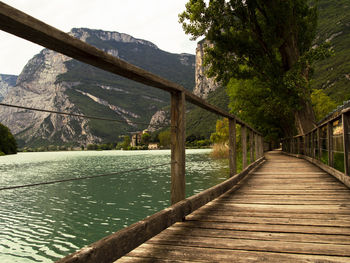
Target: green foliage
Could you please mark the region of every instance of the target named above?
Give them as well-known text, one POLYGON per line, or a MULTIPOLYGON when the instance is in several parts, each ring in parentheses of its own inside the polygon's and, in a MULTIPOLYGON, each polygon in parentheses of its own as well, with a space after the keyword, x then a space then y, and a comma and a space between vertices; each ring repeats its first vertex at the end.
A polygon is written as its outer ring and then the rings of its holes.
POLYGON ((290 107, 290 100, 294 99, 292 98, 276 96, 274 90, 268 89, 259 81, 255 79, 251 80, 239 80, 231 79, 227 87, 227 92, 230 98, 230 107, 233 113, 251 124, 265 135, 267 140, 275 140, 282 137, 288 133, 292 134, 294 131, 290 132, 290 122, 293 122, 293 108, 290 107))
MULTIPOLYGON (((186 134, 193 135, 198 138, 202 138, 209 139, 211 134, 211 133, 215 132, 216 121, 221 118, 220 116, 198 107, 191 105, 186 108, 190 111, 186 115, 186 134)), ((218 89, 210 93, 207 99, 208 103, 216 106, 226 111, 229 111, 228 105, 229 103, 229 98, 227 95, 224 87, 219 87, 218 89)))
POLYGON ((165 130, 167 131, 160 132, 158 136, 160 144, 160 146, 165 148, 169 148, 171 144, 171 134, 169 130, 165 130))
MULTIPOLYGON (((186 6, 186 11, 179 16, 185 32, 196 38, 203 35, 213 46, 207 48, 206 62, 210 67, 209 76, 214 76, 225 85, 232 79, 247 81, 253 81, 254 85, 258 85, 259 92, 255 97, 259 100, 261 95, 266 98, 275 98, 274 101, 258 100, 258 104, 267 104, 263 106, 268 109, 269 105, 278 101, 278 106, 285 106, 290 111, 279 116, 282 123, 284 115, 294 118, 296 112, 310 103, 310 92, 308 82, 308 76, 311 70, 311 65, 315 60, 323 58, 327 53, 328 48, 323 46, 315 49, 310 49, 316 33, 317 10, 316 6, 309 6, 307 0, 270 1, 258 0, 249 0, 245 1, 239 0, 226 1, 222 0, 211 0, 208 5, 204 0, 190 0, 186 6)), ((293 120, 281 126, 275 117, 273 122, 277 124, 276 129, 290 134, 293 129, 294 124, 293 120)), ((267 131, 271 129, 271 122, 264 124, 260 121, 260 125, 267 131)), ((305 121, 312 122, 314 116, 308 116, 305 121)), ((245 83, 245 87, 253 85, 245 83)))
POLYGON ((316 120, 319 121, 324 118, 327 114, 337 107, 337 106, 336 102, 332 100, 329 96, 327 96, 323 90, 317 89, 319 90, 313 90, 312 94, 311 95, 312 104, 315 112, 316 120))
POLYGON ((216 132, 211 134, 210 140, 214 143, 224 143, 228 141, 229 137, 229 129, 228 120, 229 119, 225 118, 222 120, 218 120, 216 124, 216 132))
POLYGON ((14 137, 8 128, 0 123, 0 152, 2 152, 4 154, 16 154, 17 152, 17 143, 14 137))
POLYGON ((151 135, 148 133, 143 133, 141 137, 141 144, 144 145, 148 145, 151 139, 151 135))
POLYGON ((129 136, 127 135, 124 136, 124 142, 123 140, 122 147, 120 147, 124 150, 127 150, 130 145, 131 140, 129 136))

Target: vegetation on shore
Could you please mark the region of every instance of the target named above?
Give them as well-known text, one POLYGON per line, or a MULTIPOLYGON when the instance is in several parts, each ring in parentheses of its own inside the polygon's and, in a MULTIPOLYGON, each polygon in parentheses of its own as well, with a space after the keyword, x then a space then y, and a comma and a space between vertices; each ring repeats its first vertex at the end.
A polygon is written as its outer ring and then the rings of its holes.
POLYGON ((0 123, 0 155, 15 154, 17 153, 17 143, 9 128, 4 125, 0 123))

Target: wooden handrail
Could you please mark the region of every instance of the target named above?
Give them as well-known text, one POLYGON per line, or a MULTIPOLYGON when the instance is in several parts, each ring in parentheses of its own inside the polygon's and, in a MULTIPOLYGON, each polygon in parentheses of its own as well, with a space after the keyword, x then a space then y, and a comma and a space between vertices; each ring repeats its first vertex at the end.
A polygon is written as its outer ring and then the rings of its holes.
POLYGON ((7 32, 98 68, 124 77, 137 82, 169 92, 171 96, 171 197, 172 207, 164 210, 117 233, 103 239, 65 258, 60 262, 100 262, 108 262, 116 259, 155 235, 177 221, 182 220, 184 216, 210 201, 231 188, 251 170, 263 161, 263 135, 234 115, 208 103, 181 86, 113 56, 65 33, 0 1, 0 29, 7 32), (230 173, 231 179, 199 194, 186 199, 185 198, 185 100, 215 114, 228 118, 230 135, 229 141, 230 161, 230 173), (243 171, 237 175, 237 164, 236 123, 240 125, 243 132, 242 139, 243 171), (249 167, 247 161, 247 134, 249 134, 250 160, 249 167), (109 253, 115 253, 115 255, 107 255, 109 253), (116 244, 121 246, 116 248, 116 244))
POLYGON ((343 110, 335 116, 319 125, 308 133, 295 136, 291 138, 286 138, 282 140, 282 148, 284 152, 291 154, 295 156, 304 158, 316 164, 329 173, 333 175, 350 188, 350 112, 350 108, 348 108, 343 110), (344 158, 343 162, 344 166, 343 168, 344 172, 337 170, 341 167, 335 167, 336 162, 335 161, 333 137, 335 137, 333 133, 333 123, 338 121, 342 123, 342 142, 344 158), (327 140, 326 147, 328 149, 323 149, 327 151, 326 164, 322 161, 322 130, 326 130, 326 138, 323 138, 327 140))

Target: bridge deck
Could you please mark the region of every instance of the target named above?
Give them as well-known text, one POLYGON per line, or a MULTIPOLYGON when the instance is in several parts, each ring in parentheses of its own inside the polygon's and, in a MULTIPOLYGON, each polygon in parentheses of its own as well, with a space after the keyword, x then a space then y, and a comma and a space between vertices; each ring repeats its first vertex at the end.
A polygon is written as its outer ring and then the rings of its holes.
POLYGON ((234 191, 229 192, 186 217, 184 222, 177 223, 120 259, 116 262, 253 262, 350 262, 350 190, 331 176, 306 161, 286 156, 277 151, 266 153, 267 162, 253 173, 234 191))

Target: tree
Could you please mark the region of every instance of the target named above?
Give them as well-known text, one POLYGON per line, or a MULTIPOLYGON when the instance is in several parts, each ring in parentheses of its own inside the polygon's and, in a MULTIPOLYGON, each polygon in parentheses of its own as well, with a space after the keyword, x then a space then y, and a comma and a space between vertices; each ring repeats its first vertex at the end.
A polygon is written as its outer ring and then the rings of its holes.
POLYGON ((151 135, 148 133, 143 133, 141 137, 141 144, 144 145, 148 145, 151 139, 151 135))
MULTIPOLYGON (((208 5, 204 0, 190 0, 186 5, 186 11, 179 15, 180 20, 186 33, 192 35, 194 40, 203 35, 212 45, 206 49, 207 54, 205 60, 210 67, 208 72, 209 76, 214 76, 225 85, 233 78, 239 80, 250 80, 259 85, 259 89, 263 89, 269 98, 276 97, 280 107, 285 107, 290 111, 277 117, 281 119, 292 114, 293 119, 291 123, 284 122, 280 124, 284 134, 289 135, 293 133, 294 123, 299 133, 305 133, 315 126, 314 113, 311 104, 310 93, 308 82, 311 71, 311 65, 314 60, 322 58, 326 53, 327 47, 311 48, 312 42, 315 36, 317 21, 317 7, 308 5, 309 0, 243 0, 210 0, 208 5)), ((268 104, 272 102, 262 100, 258 102, 268 104)))
POLYGON ((170 131, 162 131, 164 132, 160 132, 158 136, 160 144, 162 147, 166 147, 166 148, 170 147, 171 143, 171 135, 170 131))
POLYGON ((337 107, 337 106, 336 102, 331 99, 330 97, 325 94, 323 90, 314 90, 311 95, 311 99, 312 101, 313 107, 315 110, 316 120, 319 121, 323 118, 329 113, 337 107))
POLYGON ((125 135, 124 138, 124 140, 122 144, 122 148, 123 150, 127 150, 130 145, 131 139, 130 141, 130 137, 127 135, 125 135))
POLYGON ((9 154, 16 154, 17 152, 17 143, 14 137, 8 128, 0 123, 0 153, 9 154))

